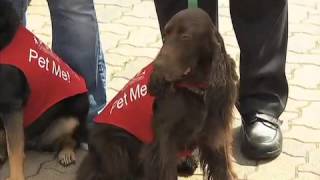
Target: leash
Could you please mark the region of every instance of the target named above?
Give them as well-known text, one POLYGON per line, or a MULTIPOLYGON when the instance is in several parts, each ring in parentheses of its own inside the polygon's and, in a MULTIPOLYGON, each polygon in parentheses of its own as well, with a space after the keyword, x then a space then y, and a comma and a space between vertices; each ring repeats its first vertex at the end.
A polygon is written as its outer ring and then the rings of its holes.
POLYGON ((198 6, 198 0, 188 0, 188 8, 197 8, 198 6))

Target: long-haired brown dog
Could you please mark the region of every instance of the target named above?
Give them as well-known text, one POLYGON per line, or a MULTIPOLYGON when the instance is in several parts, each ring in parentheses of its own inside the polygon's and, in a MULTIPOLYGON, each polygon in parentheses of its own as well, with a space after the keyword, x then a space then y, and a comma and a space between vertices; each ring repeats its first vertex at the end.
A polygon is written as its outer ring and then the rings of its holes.
MULTIPOLYGON (((154 67, 148 87, 148 92, 155 97, 153 108, 152 127, 155 139, 149 144, 143 144, 133 135, 121 128, 109 124, 96 124, 92 130, 89 141, 90 151, 78 171, 77 180, 127 180, 134 179, 157 180, 173 180, 177 179, 179 163, 178 153, 187 149, 199 148, 202 167, 208 175, 208 179, 225 180, 231 180, 237 178, 231 167, 231 153, 230 149, 232 134, 232 114, 237 94, 236 84, 238 79, 234 62, 226 53, 223 41, 217 30, 206 13, 200 9, 187 9, 176 14, 168 23, 165 28, 164 43, 158 55, 153 63, 154 67)), ((116 104, 120 108, 126 104, 126 100, 116 104)))
MULTIPOLYGON (((75 147, 79 143, 80 129, 84 130, 89 106, 87 91, 84 80, 78 76, 54 54, 38 39, 30 32, 20 25, 20 20, 10 2, 6 0, 0 0, 0 147, 6 147, 9 160, 10 175, 9 180, 24 180, 24 155, 25 143, 29 147, 38 150, 54 150, 58 151, 58 160, 61 165, 67 166, 75 162, 75 147), (71 92, 65 96, 64 92, 69 92, 71 85, 76 83, 71 92), (67 76, 72 78, 68 83, 67 76), (63 92, 61 96, 55 92, 63 92), (40 72, 39 75, 32 72, 40 72), (63 85, 57 87, 56 84, 63 85), (40 55, 49 55, 45 57, 40 55), (46 105, 45 109, 42 105, 46 105), (52 82, 59 82, 55 84, 52 82)), ((2 159, 7 154, 1 154, 2 159)))
POLYGON ((200 165, 207 175, 208 179, 225 180, 235 179, 237 175, 232 171, 230 146, 231 148, 233 108, 237 97, 237 90, 236 86, 238 78, 235 69, 235 62, 227 55, 222 38, 219 34, 217 29, 211 21, 207 13, 200 9, 187 9, 178 13, 169 21, 165 27, 164 42, 163 46, 154 62, 154 69, 149 86, 149 92, 155 96, 154 108, 153 127, 155 131, 155 139, 154 143, 144 146, 141 155, 143 160, 145 176, 144 180, 173 180, 177 179, 177 173, 175 167, 177 163, 174 154, 187 146, 193 146, 198 147, 200 154, 200 165), (199 88, 189 87, 193 84, 200 84, 199 88))

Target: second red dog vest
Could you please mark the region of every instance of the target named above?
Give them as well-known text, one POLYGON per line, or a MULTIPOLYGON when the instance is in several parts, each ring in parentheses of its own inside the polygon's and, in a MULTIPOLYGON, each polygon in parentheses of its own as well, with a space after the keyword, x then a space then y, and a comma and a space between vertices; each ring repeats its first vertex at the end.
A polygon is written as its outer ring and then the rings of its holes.
POLYGON ((153 70, 153 66, 150 64, 139 72, 136 76, 127 83, 123 89, 118 92, 118 93, 111 101, 100 115, 96 117, 95 122, 98 123, 103 123, 110 124, 123 129, 130 133, 145 143, 151 143, 153 139, 152 122, 152 108, 154 97, 150 96, 147 91, 147 85, 149 82, 151 74, 153 70))
POLYGON ((29 85, 31 92, 29 99, 24 110, 24 126, 26 127, 33 123, 39 116, 55 104, 64 99, 75 95, 87 92, 86 85, 84 79, 77 74, 42 42, 23 26, 20 26, 11 43, 0 52, 0 64, 12 65, 21 70, 25 75, 29 85))

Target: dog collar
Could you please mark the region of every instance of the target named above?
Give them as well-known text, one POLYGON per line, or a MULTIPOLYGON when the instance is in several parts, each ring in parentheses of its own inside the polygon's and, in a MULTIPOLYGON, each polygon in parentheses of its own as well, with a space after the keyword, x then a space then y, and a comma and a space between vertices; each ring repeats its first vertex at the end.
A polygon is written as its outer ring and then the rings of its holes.
POLYGON ((208 89, 209 85, 208 83, 185 83, 181 82, 183 83, 178 83, 177 82, 176 87, 181 88, 185 88, 194 93, 202 96, 205 95, 206 90, 208 89))

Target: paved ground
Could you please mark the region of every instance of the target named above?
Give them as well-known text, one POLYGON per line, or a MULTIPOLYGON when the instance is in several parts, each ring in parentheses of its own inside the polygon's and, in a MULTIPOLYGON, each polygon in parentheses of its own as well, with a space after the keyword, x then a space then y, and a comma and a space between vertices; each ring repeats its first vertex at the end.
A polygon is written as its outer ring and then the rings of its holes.
MULTIPOLYGON (((320 180, 320 76, 320 0, 289 0, 289 19, 290 27, 287 62, 287 75, 290 87, 289 100, 286 110, 280 118, 285 121, 282 127, 284 134, 284 146, 282 155, 271 162, 259 161, 250 161, 241 156, 238 150, 238 133, 240 122, 237 114, 234 128, 235 136, 235 157, 234 164, 240 179, 261 180, 320 180)), ((153 2, 149 0, 95 0, 103 47, 108 66, 108 101, 112 98, 123 85, 141 68, 151 61, 155 56, 161 45, 160 35, 153 2)), ((29 180, 54 180, 61 179, 66 180, 73 179, 77 166, 69 168, 62 168, 56 163, 52 154, 39 154, 31 151, 27 157, 26 167, 29 180)), ((28 12, 29 22, 28 27, 33 31, 44 41, 50 44, 51 38, 51 26, 47 7, 44 0, 33 0, 28 12)), ((239 52, 229 16, 227 1, 219 2, 220 10, 220 30, 223 35, 228 51, 234 59, 239 60, 239 52)), ((202 180, 201 170, 189 180, 202 180)), ((6 165, 0 173, 0 180, 4 179, 7 169, 6 165)), ((86 152, 80 150, 79 154, 80 160, 86 152)))

